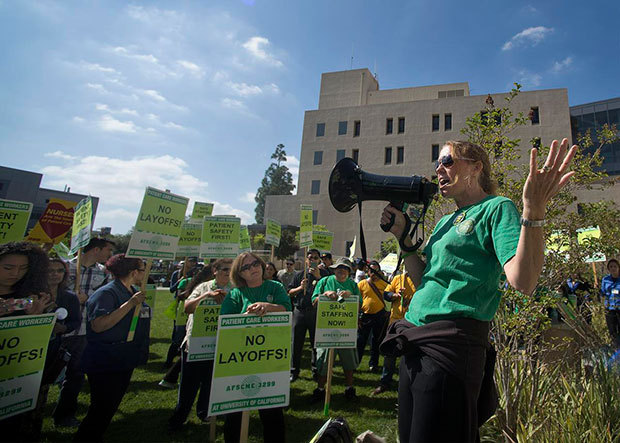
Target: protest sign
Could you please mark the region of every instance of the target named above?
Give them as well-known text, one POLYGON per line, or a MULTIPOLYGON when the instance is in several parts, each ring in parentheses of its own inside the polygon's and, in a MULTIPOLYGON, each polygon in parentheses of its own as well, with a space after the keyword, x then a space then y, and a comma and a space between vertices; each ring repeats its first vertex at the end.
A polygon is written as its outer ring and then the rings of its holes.
POLYGON ((74 210, 73 222, 71 238, 71 246, 70 253, 74 254, 89 243, 92 229, 92 201, 90 197, 87 197, 78 203, 74 210))
POLYGON ((314 230, 312 234, 313 243, 312 247, 322 252, 331 252, 332 247, 333 243, 333 233, 325 231, 318 231, 314 230))
POLYGON ((46 358, 48 344, 56 318, 54 314, 6 317, 0 319, 0 420, 31 410, 35 408, 46 358))
POLYGON ((145 303, 151 307, 152 312, 154 312, 155 306, 155 301, 157 289, 157 285, 153 283, 154 284, 147 284, 146 286, 146 290, 145 303))
POLYGON ((240 229, 239 252, 240 253, 246 252, 250 252, 251 250, 251 245, 249 231, 247 225, 241 225, 240 229))
POLYGON ((177 258, 182 257, 195 256, 199 256, 202 231, 202 219, 199 223, 183 223, 178 243, 176 255, 177 258))
POLYGON ((391 274, 396 270, 396 266, 398 262, 398 254, 394 253, 389 253, 385 258, 381 260, 380 265, 381 269, 384 273, 391 274))
POLYGON ((200 258, 235 258, 239 252, 240 230, 240 218, 233 216, 216 216, 212 217, 204 217, 200 251, 200 258))
POLYGON ((0 244, 17 241, 22 241, 25 233, 32 209, 33 204, 28 202, 15 201, 0 199, 0 244))
POLYGON ((312 238, 313 234, 312 205, 301 204, 300 207, 300 248, 311 246, 313 243, 312 238))
POLYGON ((24 240, 36 243, 50 244, 56 244, 60 242, 71 229, 73 222, 73 215, 76 202, 53 198, 50 199, 46 208, 35 226, 24 240))
MULTIPOLYGON (((598 225, 597 227, 592 227, 577 229, 578 244, 583 245, 588 243, 591 239, 595 238, 597 239, 601 237, 601 231, 598 225)), ((605 254, 599 252, 595 252, 592 256, 588 256, 583 260, 587 263, 603 262, 607 260, 605 254)))
POLYGON ((191 216, 192 222, 201 222, 204 218, 212 215, 214 205, 213 203, 195 202, 191 216))
POLYGON ((193 315, 193 321, 188 343, 188 361, 214 360, 218 322, 221 306, 212 298, 204 298, 197 307, 193 315))
POLYGON ((291 324, 292 314, 289 312, 269 313, 263 317, 252 315, 223 315, 219 316, 213 376, 209 404, 209 415, 218 415, 241 411, 288 406, 290 396, 290 370, 291 324))
POLYGON ((187 198, 152 188, 147 187, 139 214, 129 244, 126 256, 140 258, 171 260, 175 256, 188 202, 187 198))
POLYGON ((281 227, 280 223, 272 219, 267 219, 266 221, 265 244, 269 244, 277 247, 280 243, 281 233, 281 227))
POLYGON ((338 348, 343 349, 356 347, 357 337, 359 306, 359 296, 353 295, 345 298, 340 302, 320 294, 317 311, 317 318, 314 347, 331 348, 338 348))

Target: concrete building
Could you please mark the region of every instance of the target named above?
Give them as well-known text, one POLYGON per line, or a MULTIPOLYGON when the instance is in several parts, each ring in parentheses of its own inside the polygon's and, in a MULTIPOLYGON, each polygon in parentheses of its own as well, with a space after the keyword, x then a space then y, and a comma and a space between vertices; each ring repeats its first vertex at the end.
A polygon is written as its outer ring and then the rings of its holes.
MULTIPOLYGON (((41 216, 51 198, 56 198, 69 201, 78 202, 88 196, 69 192, 42 188, 40 186, 43 175, 38 173, 1 166, 0 167, 0 198, 4 199, 28 202, 33 203, 33 208, 28 225, 28 231, 33 227, 41 216)), ((93 203, 93 217, 96 213, 98 202, 98 197, 91 196, 93 203)))
MULTIPOLYGON (((466 118, 484 109, 487 95, 470 96, 468 82, 387 90, 380 90, 378 82, 367 68, 322 74, 318 109, 305 112, 302 138, 297 196, 268 196, 266 200, 265 217, 274 218, 284 224, 299 225, 299 204, 313 204, 313 223, 325 225, 334 233, 333 254, 344 255, 348 245, 359 234, 358 209, 342 215, 333 208, 328 197, 328 180, 334 164, 343 157, 351 157, 366 171, 378 174, 402 176, 419 175, 430 177, 435 175, 434 162, 443 143, 447 140, 464 139, 459 130, 465 126, 466 118)), ((512 112, 535 116, 527 126, 518 127, 510 137, 522 139, 524 148, 533 137, 540 137, 542 144, 547 145, 553 140, 571 136, 571 129, 567 89, 552 89, 523 92, 512 102, 512 112)), ((379 219, 384 202, 364 202, 363 207, 363 219, 368 253, 370 257, 378 251, 380 242, 390 237, 379 228, 379 219)), ((503 103, 507 93, 491 93, 496 104, 503 103)), ((359 240, 356 255, 360 255, 359 240)))

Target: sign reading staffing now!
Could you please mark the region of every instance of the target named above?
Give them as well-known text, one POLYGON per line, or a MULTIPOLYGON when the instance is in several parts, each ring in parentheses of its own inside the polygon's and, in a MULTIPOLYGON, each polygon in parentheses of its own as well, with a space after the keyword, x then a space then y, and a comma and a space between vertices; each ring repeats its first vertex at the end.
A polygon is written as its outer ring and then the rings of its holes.
POLYGON ((313 248, 314 248, 322 252, 331 252, 333 243, 333 238, 334 234, 332 232, 322 231, 318 231, 314 230, 312 235, 313 241, 313 248))
POLYGON ((300 207, 300 247, 307 247, 312 246, 313 242, 313 234, 312 205, 301 204, 300 207))
POLYGON ((200 258, 235 258, 239 253, 240 229, 240 218, 233 216, 214 216, 212 217, 204 217, 200 253, 200 258))
POLYGON ((0 199, 0 244, 16 241, 22 241, 26 230, 33 206, 33 204, 28 202, 15 201, 0 199))
POLYGON ((269 244, 278 247, 280 243, 281 233, 281 227, 280 223, 275 220, 271 219, 267 219, 266 221, 265 244, 269 244))
POLYGON ((338 348, 342 349, 351 348, 356 348, 358 323, 359 305, 359 296, 355 295, 347 297, 341 302, 333 300, 328 297, 321 295, 319 299, 317 311, 317 318, 314 347, 329 348, 338 348))
POLYGON ((223 315, 219 317, 213 376, 208 410, 210 416, 242 411, 288 406, 290 398, 290 369, 292 313, 288 312, 269 313, 263 317, 252 315, 223 315))
POLYGON ((34 409, 36 405, 47 352, 48 344, 56 318, 54 314, 11 317, 0 318, 0 420, 34 409))
POLYGON ((213 203, 195 202, 192 213, 190 218, 191 218, 193 222, 200 222, 204 217, 211 216, 213 211, 214 205, 213 203))
POLYGON ((137 220, 129 244, 126 256, 140 258, 170 260, 174 259, 188 203, 187 198, 170 193, 147 187, 137 220))

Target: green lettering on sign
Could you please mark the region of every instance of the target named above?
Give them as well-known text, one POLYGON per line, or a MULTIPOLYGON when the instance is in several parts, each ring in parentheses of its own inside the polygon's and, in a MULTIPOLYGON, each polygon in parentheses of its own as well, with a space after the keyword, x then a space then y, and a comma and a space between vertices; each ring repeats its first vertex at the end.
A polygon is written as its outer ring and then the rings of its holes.
POLYGON ((0 199, 0 244, 16 241, 22 241, 24 236, 31 213, 33 205, 32 203, 0 199))

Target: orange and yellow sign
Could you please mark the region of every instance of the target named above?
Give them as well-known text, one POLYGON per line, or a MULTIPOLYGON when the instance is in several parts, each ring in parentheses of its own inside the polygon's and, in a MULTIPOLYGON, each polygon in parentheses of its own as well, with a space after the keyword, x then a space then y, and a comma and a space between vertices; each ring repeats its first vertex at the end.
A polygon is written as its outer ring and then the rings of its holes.
POLYGON ((46 208, 37 223, 24 240, 36 243, 49 243, 56 244, 60 242, 72 228, 74 212, 77 202, 68 201, 59 199, 51 198, 46 208))

